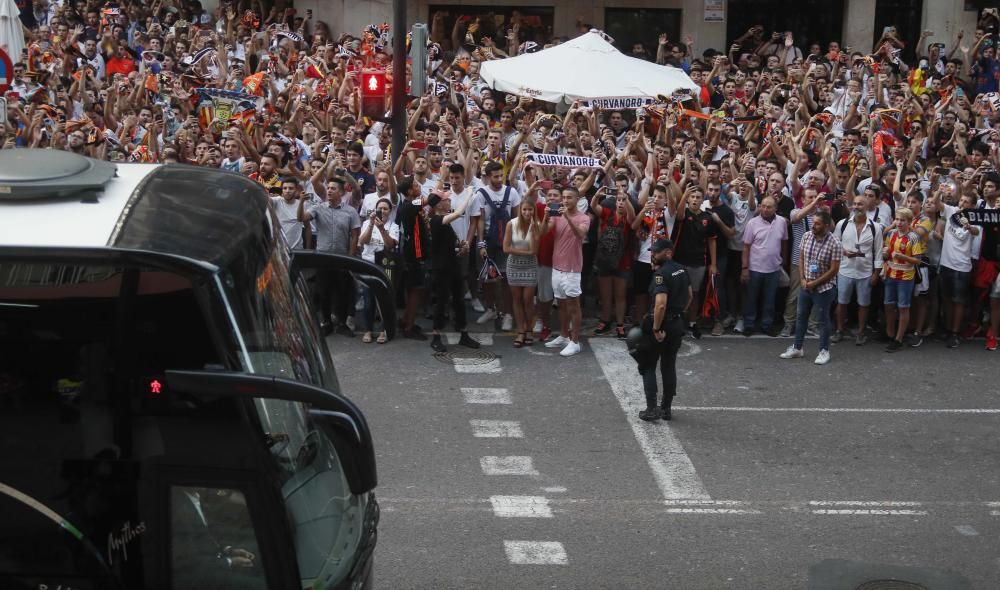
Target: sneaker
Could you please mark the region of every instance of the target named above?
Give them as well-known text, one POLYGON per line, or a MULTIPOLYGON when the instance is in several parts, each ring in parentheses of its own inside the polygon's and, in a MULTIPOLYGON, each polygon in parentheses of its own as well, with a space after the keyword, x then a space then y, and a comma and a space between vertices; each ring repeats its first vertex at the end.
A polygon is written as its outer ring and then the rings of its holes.
POLYGON ((571 341, 567 337, 560 335, 554 339, 545 343, 544 346, 547 348, 561 348, 571 341))
POLYGON ((819 333, 818 329, 812 327, 808 327, 806 332, 806 336, 809 337, 818 337, 819 333))
POLYGON ((581 352, 582 348, 579 343, 570 341, 560 353, 561 356, 566 357, 572 356, 577 354, 581 352))
POLYGON ((484 306, 478 298, 473 298, 471 304, 474 311, 478 313, 482 313, 486 311, 484 306))
POLYGON ((536 319, 532 330, 534 333, 538 333, 542 332, 543 328, 543 325, 541 320, 540 319, 536 319))
POLYGON ((996 351, 998 348, 998 338, 992 334, 988 334, 986 340, 985 348, 990 351, 996 351))
POLYGON ((352 338, 353 336, 353 331, 355 328, 355 320, 353 316, 349 316, 346 321, 345 323, 347 328, 349 328, 352 332, 352 338))
POLYGON ((771 326, 771 327, 764 328, 763 331, 770 337, 776 337, 780 334, 780 330, 778 330, 775 326, 771 326))
POLYGON ((903 349, 903 342, 898 340, 894 339, 886 346, 886 352, 891 353, 897 352, 903 349))
POLYGON ((856 346, 863 346, 868 342, 868 338, 864 330, 859 330, 857 335, 855 341, 856 346))
POLYGON ((692 336, 696 339, 700 339, 702 335, 700 330, 696 322, 689 325, 689 330, 692 336))
POLYGON ((458 342, 459 345, 474 349, 480 348, 480 342, 476 340, 469 336, 468 332, 461 332, 460 338, 458 342))
POLYGON ((466 291, 464 296, 464 300, 467 301, 471 301, 473 298, 472 294, 470 291, 466 291))
POLYGON ((733 326, 736 322, 733 316, 730 315, 725 317, 721 322, 724 329, 728 329, 733 326))
POLYGON ((957 333, 955 334, 951 334, 948 338, 946 346, 950 349, 953 349, 958 347, 960 343, 960 339, 957 333))
POLYGON ((477 324, 484 324, 488 322, 496 319, 497 315, 496 311, 491 309, 485 311, 477 320, 477 324))
POLYGON ((320 322, 320 328, 324 336, 327 336, 333 333, 333 325, 329 322, 320 322))
POLYGON ((434 335, 430 345, 435 352, 442 353, 446 352, 447 350, 446 346, 443 343, 440 335, 434 335))
POLYGON ((828 363, 831 358, 830 354, 828 350, 820 350, 814 362, 814 364, 820 365, 824 365, 828 363))
POLYGON ((786 351, 780 354, 779 358, 785 359, 800 358, 804 356, 803 350, 799 348, 795 348, 793 344, 792 346, 787 347, 786 351))
POLYGON ((743 336, 748 338, 754 335, 754 330, 751 326, 750 328, 745 328, 742 332, 743 336))
POLYGON ((716 321, 713 326, 711 333, 711 335, 716 337, 721 336, 724 334, 725 329, 722 322, 716 321))
POLYGON ((831 335, 830 340, 834 343, 838 343, 842 341, 844 337, 843 331, 835 330, 831 335))
POLYGON ((791 325, 787 324, 785 324, 782 328, 779 334, 779 337, 790 337, 792 334, 792 330, 791 325))
POLYGON ((539 341, 545 342, 551 335, 552 332, 550 328, 546 327, 542 327, 539 331, 539 341))
POLYGON ((908 343, 910 347, 916 348, 922 346, 924 339, 919 333, 915 333, 910 336, 908 343))
POLYGON ((648 408, 639 412, 639 419, 646 421, 654 421, 659 420, 662 414, 660 408, 648 408))
POLYGON ((513 317, 512 319, 512 314, 505 314, 502 319, 501 328, 502 331, 511 331, 513 327, 512 323, 513 317))
POLYGON ((736 321, 734 328, 734 331, 738 333, 743 333, 744 331, 744 320, 741 318, 736 321))

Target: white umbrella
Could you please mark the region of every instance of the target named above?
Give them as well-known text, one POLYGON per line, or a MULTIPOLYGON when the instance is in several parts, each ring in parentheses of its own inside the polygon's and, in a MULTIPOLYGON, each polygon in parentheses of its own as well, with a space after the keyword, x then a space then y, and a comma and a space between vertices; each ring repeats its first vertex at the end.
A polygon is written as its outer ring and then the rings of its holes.
POLYGON ((534 53, 524 54, 511 58, 483 62, 480 76, 494 90, 530 97, 548 102, 567 102, 612 97, 655 97, 660 94, 668 96, 678 89, 686 89, 696 92, 700 89, 683 70, 626 56, 605 40, 599 32, 592 31, 559 45, 534 53))
POLYGON ((25 44, 21 21, 19 17, 20 12, 14 0, 0 0, 0 47, 14 63, 21 61, 25 44))

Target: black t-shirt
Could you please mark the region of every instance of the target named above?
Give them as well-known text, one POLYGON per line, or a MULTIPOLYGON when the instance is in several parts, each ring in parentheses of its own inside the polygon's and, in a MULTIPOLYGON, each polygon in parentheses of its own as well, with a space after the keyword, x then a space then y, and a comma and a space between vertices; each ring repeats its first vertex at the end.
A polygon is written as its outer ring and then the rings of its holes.
POLYGON ((677 263, 687 266, 705 266, 707 258, 707 244, 709 239, 713 239, 717 236, 716 225, 710 214, 704 211, 694 213, 685 207, 682 215, 678 214, 671 236, 674 242, 674 259, 677 263))
POLYGON ((1000 226, 994 225, 979 226, 982 233, 982 244, 980 254, 983 259, 995 262, 1000 262, 1000 226))
POLYGON ((792 212, 795 208, 795 201, 790 197, 783 194, 781 200, 777 203, 776 210, 777 214, 789 220, 792 212))
MULTIPOLYGON (((721 220, 726 226, 731 228, 735 227, 735 214, 729 206, 720 201, 719 207, 710 207, 709 211, 718 214, 721 220)), ((718 225, 716 225, 716 229, 718 230, 718 225)))
POLYGON ((666 293, 668 298, 666 313, 668 317, 682 313, 688 303, 688 293, 690 281, 687 271, 675 261, 667 260, 655 270, 649 287, 649 294, 652 299, 659 293, 666 293))
POLYGON ((353 172, 348 169, 346 173, 350 174, 361 187, 362 191, 361 197, 376 191, 376 182, 374 176, 362 167, 358 172, 353 172))
POLYGON ((459 241, 451 225, 444 223, 444 215, 434 215, 430 221, 432 269, 443 270, 449 268, 457 268, 457 260, 456 251, 459 241))

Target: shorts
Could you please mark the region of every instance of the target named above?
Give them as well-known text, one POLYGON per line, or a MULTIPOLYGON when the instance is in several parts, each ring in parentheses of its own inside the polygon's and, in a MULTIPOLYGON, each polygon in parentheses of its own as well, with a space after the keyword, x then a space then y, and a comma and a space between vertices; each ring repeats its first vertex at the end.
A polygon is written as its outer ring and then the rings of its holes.
POLYGON ((576 298, 582 295, 581 282, 581 273, 577 272, 566 272, 555 269, 552 270, 552 288, 555 299, 567 299, 576 298))
POLYGON ((941 266, 939 271, 940 281, 939 287, 943 298, 953 303, 960 304, 964 304, 968 302, 970 284, 971 280, 971 272, 964 272, 941 266))
POLYGON ((872 286, 869 278, 857 279, 846 277, 842 275, 838 275, 837 280, 838 296, 837 300, 840 305, 849 305, 853 295, 856 293, 858 305, 864 307, 870 306, 871 300, 871 294, 872 286))
POLYGON ((931 280, 930 278, 931 270, 929 266, 925 265, 920 265, 917 270, 917 276, 915 280, 913 297, 925 295, 930 289, 930 284, 931 280))
POLYGON ((632 272, 632 289, 637 294, 644 294, 648 293, 652 278, 652 271, 651 264, 645 262, 637 261, 633 263, 632 272))
POLYGON ((978 289, 987 289, 992 286, 1000 271, 1000 263, 983 258, 979 258, 973 268, 972 285, 978 289))
POLYGON ((553 267, 540 265, 539 264, 537 272, 537 286, 536 297, 539 302, 550 302, 554 299, 552 277, 553 267))
POLYGON ((628 269, 622 270, 617 268, 610 270, 597 270, 595 266, 596 273, 599 278, 608 277, 616 278, 624 280, 628 279, 630 275, 630 270, 628 269))
POLYGON ((404 265, 400 286, 405 292, 414 289, 425 288, 431 283, 429 277, 429 267, 421 262, 408 263, 404 265))
POLYGON ((704 265, 700 266, 691 266, 681 265, 686 269, 689 277, 691 288, 694 293, 698 293, 701 291, 704 284, 706 273, 706 268, 704 265))
POLYGON ((907 280, 893 279, 889 278, 884 281, 884 292, 883 303, 886 305, 893 305, 901 309, 906 309, 911 307, 913 293, 915 284, 913 280, 907 280))

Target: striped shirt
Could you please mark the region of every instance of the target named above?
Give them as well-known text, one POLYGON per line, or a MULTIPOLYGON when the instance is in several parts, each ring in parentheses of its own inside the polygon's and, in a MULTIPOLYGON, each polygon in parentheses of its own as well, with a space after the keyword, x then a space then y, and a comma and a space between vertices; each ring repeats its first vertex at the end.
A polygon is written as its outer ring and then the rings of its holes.
MULTIPOLYGON (((840 241, 829 231, 821 241, 817 241, 814 233, 811 231, 804 234, 801 241, 800 260, 804 269, 806 281, 812 281, 817 279, 828 271, 834 262, 840 262, 842 258, 842 249, 840 241)), ((816 288, 816 292, 821 293, 833 288, 836 281, 835 277, 816 288)))
POLYGON ((912 263, 892 260, 894 253, 897 252, 910 257, 914 257, 914 245, 919 242, 915 234, 910 233, 904 234, 894 230, 890 235, 886 241, 886 247, 888 254, 885 264, 887 268, 886 273, 886 278, 904 281, 912 281, 915 277, 915 267, 912 263))

